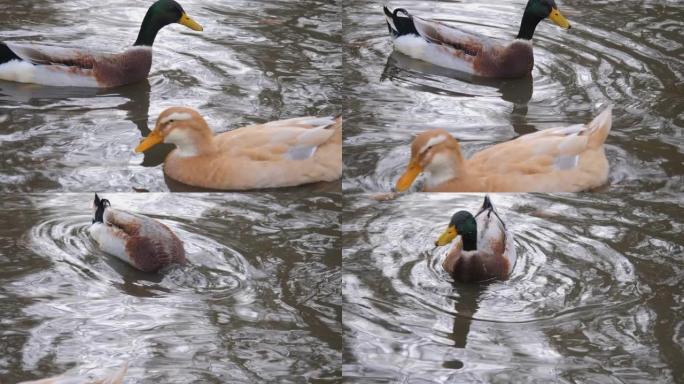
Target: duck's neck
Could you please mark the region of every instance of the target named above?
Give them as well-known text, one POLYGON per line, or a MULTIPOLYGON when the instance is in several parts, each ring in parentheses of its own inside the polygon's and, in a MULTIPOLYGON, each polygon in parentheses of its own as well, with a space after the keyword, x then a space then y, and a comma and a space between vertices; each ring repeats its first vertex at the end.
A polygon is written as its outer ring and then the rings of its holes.
POLYGON ((430 174, 426 180, 427 186, 429 188, 435 188, 454 179, 461 177, 463 173, 463 160, 458 153, 444 151, 435 155, 429 165, 424 170, 430 174))
POLYGON ((536 16, 530 12, 526 11, 523 16, 521 23, 519 32, 516 38, 526 40, 530 40, 532 39, 537 26, 543 19, 536 16))
POLYGON ((216 152, 217 148, 212 137, 203 135, 188 135, 186 136, 178 135, 171 137, 175 133, 173 131, 169 136, 172 140, 166 140, 175 144, 177 148, 175 152, 175 156, 185 157, 189 157, 212 154, 216 152))
POLYGON ((167 24, 163 24, 154 20, 153 14, 153 10, 149 9, 145 16, 141 25, 137 39, 133 46, 147 46, 152 47, 155 40, 156 36, 160 29, 164 27, 167 24))
POLYGON ((463 251, 473 251, 477 250, 477 223, 474 218, 471 217, 459 230, 458 233, 460 234, 463 241, 463 251))

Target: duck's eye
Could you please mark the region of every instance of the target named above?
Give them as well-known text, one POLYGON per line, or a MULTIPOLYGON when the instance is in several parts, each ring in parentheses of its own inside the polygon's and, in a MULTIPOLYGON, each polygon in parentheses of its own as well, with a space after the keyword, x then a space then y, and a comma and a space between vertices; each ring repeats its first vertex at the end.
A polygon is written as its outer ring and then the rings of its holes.
POLYGON ((172 119, 173 120, 170 120, 166 123, 168 124, 173 123, 176 121, 172 119))

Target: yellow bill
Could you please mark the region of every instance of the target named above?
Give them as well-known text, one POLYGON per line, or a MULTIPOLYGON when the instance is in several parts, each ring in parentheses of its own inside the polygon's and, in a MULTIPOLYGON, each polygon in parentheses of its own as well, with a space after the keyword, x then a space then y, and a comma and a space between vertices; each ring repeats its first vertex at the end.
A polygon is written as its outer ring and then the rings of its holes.
POLYGON ((163 138, 159 131, 155 131, 151 132, 148 136, 141 141, 135 149, 135 153, 141 153, 163 142, 163 138))
POLYGON ((550 14, 549 13, 549 18, 556 24, 562 28, 566 29, 570 29, 571 27, 570 23, 569 22, 560 12, 557 8, 553 8, 550 14))
POLYGON ((413 183, 423 170, 421 166, 417 162, 412 160, 408 168, 398 181, 396 185, 396 189, 400 192, 407 191, 413 183))
POLYGON ((198 23, 191 18, 185 13, 183 13, 178 23, 182 24, 191 29, 197 31, 203 31, 203 27, 198 23))
POLYGON ((443 246, 448 244, 456 238, 458 234, 458 232, 455 227, 456 226, 450 225, 449 225, 447 229, 441 234, 439 238, 435 243, 436 246, 443 246))

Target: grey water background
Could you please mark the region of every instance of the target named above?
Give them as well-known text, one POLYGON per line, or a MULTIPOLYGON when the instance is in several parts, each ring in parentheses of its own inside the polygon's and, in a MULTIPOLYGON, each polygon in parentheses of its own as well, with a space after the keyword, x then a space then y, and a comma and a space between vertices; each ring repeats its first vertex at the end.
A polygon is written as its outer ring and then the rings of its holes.
POLYGON ((229 383, 338 381, 341 373, 341 252, 339 218, 341 203, 338 194, 325 194, 304 199, 296 194, 112 194, 103 194, 115 208, 125 209, 155 218, 170 227, 184 243, 189 264, 169 268, 159 274, 145 274, 100 251, 86 232, 92 220, 92 194, 41 194, 0 197, 0 382, 7 384, 64 373, 97 377, 127 361, 130 367, 125 383, 229 383))
MULTIPOLYGON (((195 32, 175 23, 161 30, 154 45, 152 70, 148 81, 105 91, 37 86, 0 81, 0 170, 0 189, 7 192, 84 191, 195 191, 199 190, 165 178, 160 165, 172 147, 162 146, 145 154, 134 154, 133 150, 142 137, 147 135, 160 112, 170 106, 191 106, 201 112, 216 133, 250 124, 306 115, 337 115, 341 113, 341 27, 338 4, 328 1, 219 1, 180 0, 181 4, 189 15, 204 27, 204 32, 195 32)), ((44 0, 22 1, 0 0, 4 16, 0 22, 0 41, 30 41, 114 52, 118 52, 133 44, 150 1, 117 0, 104 3, 81 0, 70 1, 44 0)), ((308 193, 339 191, 340 182, 314 184, 297 190, 308 193)))

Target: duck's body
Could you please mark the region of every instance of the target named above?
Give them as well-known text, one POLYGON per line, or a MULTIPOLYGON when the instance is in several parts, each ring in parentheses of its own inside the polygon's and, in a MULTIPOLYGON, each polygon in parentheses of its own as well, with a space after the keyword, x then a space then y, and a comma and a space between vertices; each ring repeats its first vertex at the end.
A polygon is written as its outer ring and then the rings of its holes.
POLYGON ((342 167, 341 119, 326 117, 304 117, 277 121, 240 128, 214 136, 203 118, 193 109, 176 107, 162 112, 155 129, 135 150, 141 152, 161 142, 172 143, 178 147, 167 156, 164 165, 164 172, 171 178, 186 184, 210 189, 235 190, 286 187, 322 181, 335 181, 341 177, 342 167))
POLYGON ((109 88, 142 81, 149 75, 152 63, 152 46, 158 31, 166 25, 173 23, 180 23, 196 30, 202 30, 202 27, 187 16, 179 4, 171 0, 159 0, 151 6, 142 24, 138 38, 134 46, 121 53, 109 53, 97 52, 79 48, 68 48, 28 43, 0 42, 0 80, 55 86, 63 86, 109 88))
POLYGON ((436 244, 438 246, 446 245, 458 236, 456 243, 449 252, 443 263, 443 267, 455 280, 466 283, 508 279, 515 265, 517 258, 513 236, 495 210, 489 198, 485 197, 483 205, 479 211, 474 217, 466 211, 457 212, 453 217, 447 229, 440 237, 436 244))
POLYGON ((425 171, 428 175, 424 190, 428 192, 576 192, 588 190, 605 184, 608 180, 609 164, 604 152, 604 143, 610 131, 612 123, 611 108, 608 108, 589 124, 549 129, 522 136, 511 141, 495 145, 475 154, 469 159, 463 158, 458 141, 445 130, 437 129, 420 134, 412 144, 412 158, 409 167, 397 184, 397 190, 407 190, 419 174, 425 171))
POLYGON ((53 86, 93 87, 108 88, 141 81, 146 79, 150 71, 152 60, 152 48, 146 46, 132 47, 120 54, 111 54, 95 52, 72 48, 65 48, 41 45, 27 44, 4 43, 0 42, 0 51, 9 50, 18 58, 0 64, 0 79, 4 80, 53 86))
POLYGON ((404 9, 399 8, 392 11, 384 7, 385 16, 390 33, 394 40, 394 45, 397 50, 411 57, 443 67, 483 77, 506 78, 522 77, 530 74, 534 64, 533 46, 531 40, 538 22, 548 17, 564 28, 570 28, 569 24, 559 12, 553 0, 530 0, 526 8, 517 38, 511 42, 504 42, 481 35, 461 30, 438 21, 429 20, 411 15, 404 9))
POLYGON ((118 370, 100 379, 90 379, 86 377, 78 376, 70 376, 66 375, 54 377, 38 380, 19 383, 20 384, 122 384, 128 368, 128 364, 123 364, 118 370))
POLYGON ((138 269, 145 272, 156 272, 166 266, 173 264, 186 264, 185 253, 181 240, 165 225, 153 219, 137 214, 111 208, 108 200, 101 199, 96 195, 94 204, 95 216, 93 223, 89 229, 89 233, 103 251, 116 257, 138 269))

